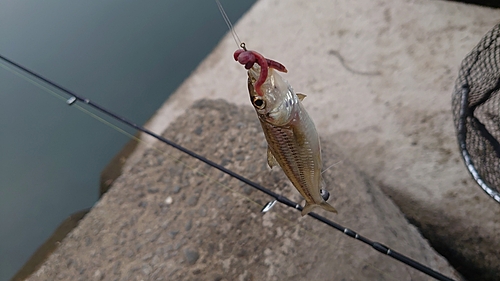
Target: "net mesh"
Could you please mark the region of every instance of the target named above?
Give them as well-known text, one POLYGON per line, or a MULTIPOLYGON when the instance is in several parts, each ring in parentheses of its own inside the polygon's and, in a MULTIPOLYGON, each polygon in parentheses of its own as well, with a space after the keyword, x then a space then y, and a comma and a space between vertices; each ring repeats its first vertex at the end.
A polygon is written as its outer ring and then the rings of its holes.
POLYGON ((452 106, 455 124, 460 149, 467 168, 481 188, 500 204, 500 89, 500 24, 498 24, 484 36, 478 44, 462 62, 458 77, 452 97, 452 106))

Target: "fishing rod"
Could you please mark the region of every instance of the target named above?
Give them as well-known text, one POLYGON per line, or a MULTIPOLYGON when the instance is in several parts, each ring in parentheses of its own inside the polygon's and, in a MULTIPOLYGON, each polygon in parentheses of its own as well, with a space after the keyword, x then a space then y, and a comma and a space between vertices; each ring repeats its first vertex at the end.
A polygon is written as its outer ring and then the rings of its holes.
MULTIPOLYGON (((261 212, 267 212, 278 202, 302 212, 303 207, 299 204, 258 184, 243 176, 216 163, 202 156, 139 125, 134 122, 123 117, 94 102, 89 99, 79 95, 64 87, 7 58, 0 54, 0 59, 17 68, 56 88, 70 96, 67 100, 67 104, 71 106, 79 101, 90 106, 106 115, 111 117, 164 143, 216 169, 274 198, 274 200, 266 204, 261 212)), ((369 239, 359 234, 354 231, 315 213, 311 212, 307 215, 343 233, 348 236, 364 243, 370 246, 377 251, 386 255, 440 281, 454 281, 454 280, 380 243, 369 239)))

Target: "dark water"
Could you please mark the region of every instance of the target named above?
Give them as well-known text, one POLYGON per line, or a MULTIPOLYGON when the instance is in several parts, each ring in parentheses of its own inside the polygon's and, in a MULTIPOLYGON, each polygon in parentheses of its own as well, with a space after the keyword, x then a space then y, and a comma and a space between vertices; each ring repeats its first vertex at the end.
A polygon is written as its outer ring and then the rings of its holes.
MULTIPOLYGON (((214 47, 228 30, 213 0, 131 1, 33 1, 1 1, 0 6, 0 54, 5 56, 49 78, 81 95, 85 96, 142 125, 214 47)), ((51 233, 59 223, 73 212, 93 206, 98 197, 99 173, 129 139, 124 136, 0 67, 0 280, 8 280, 51 233)), ((230 18, 235 21, 255 2, 248 0, 238 1, 222 1, 230 18)))

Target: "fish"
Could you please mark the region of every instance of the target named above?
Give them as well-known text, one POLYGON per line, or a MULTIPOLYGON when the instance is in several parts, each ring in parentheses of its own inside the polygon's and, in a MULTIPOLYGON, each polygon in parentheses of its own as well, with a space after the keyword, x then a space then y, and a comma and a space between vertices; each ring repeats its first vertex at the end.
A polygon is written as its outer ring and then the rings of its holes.
POLYGON ((266 58, 256 51, 247 50, 244 43, 240 43, 241 49, 236 50, 232 57, 246 67, 248 76, 248 90, 251 102, 256 112, 268 144, 267 157, 268 164, 271 169, 276 166, 280 166, 290 181, 305 200, 305 205, 301 212, 303 217, 318 206, 330 212, 338 213, 336 209, 326 202, 330 194, 325 190, 321 189, 323 184, 322 173, 322 162, 320 140, 314 123, 301 102, 306 96, 300 93, 296 93, 292 87, 278 72, 287 72, 286 68, 280 63, 266 58))
POLYGON ((280 166, 290 181, 306 201, 305 205, 301 212, 302 217, 306 215, 316 207, 320 207, 328 211, 337 213, 337 210, 326 201, 330 197, 329 192, 323 189, 321 148, 318 133, 312 120, 302 104, 305 95, 295 92, 289 83, 276 72, 288 72, 285 66, 278 62, 267 58, 255 51, 247 50, 245 43, 240 40, 232 24, 219 1, 215 1, 229 29, 238 48, 233 55, 234 59, 244 66, 248 75, 248 90, 251 102, 256 112, 268 144, 267 157, 268 164, 271 169, 276 166, 280 166))

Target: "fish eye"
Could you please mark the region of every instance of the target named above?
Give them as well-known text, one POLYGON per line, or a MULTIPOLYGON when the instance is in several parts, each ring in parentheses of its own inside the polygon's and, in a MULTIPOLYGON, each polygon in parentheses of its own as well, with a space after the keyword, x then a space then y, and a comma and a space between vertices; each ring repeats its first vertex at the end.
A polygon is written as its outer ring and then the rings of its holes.
POLYGON ((258 109, 264 109, 265 107, 265 102, 262 98, 258 97, 254 97, 253 102, 254 107, 256 107, 258 109))

